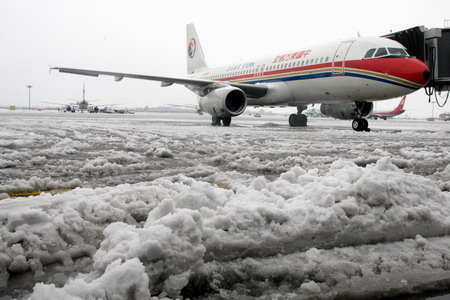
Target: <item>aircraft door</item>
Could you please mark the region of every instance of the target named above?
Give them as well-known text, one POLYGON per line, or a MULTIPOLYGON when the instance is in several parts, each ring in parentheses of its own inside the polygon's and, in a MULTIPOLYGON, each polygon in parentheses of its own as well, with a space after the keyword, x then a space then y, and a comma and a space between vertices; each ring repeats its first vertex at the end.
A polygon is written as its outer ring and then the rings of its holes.
POLYGON ((334 55, 332 63, 332 74, 333 76, 344 75, 345 71, 345 62, 348 52, 350 48, 353 43, 353 41, 344 41, 339 45, 334 55))
POLYGON ((261 65, 259 76, 259 77, 263 77, 264 75, 265 68, 265 64, 261 65))
POLYGON ((254 76, 257 77, 263 77, 265 69, 265 64, 261 65, 258 65, 256 69, 255 74, 254 76))

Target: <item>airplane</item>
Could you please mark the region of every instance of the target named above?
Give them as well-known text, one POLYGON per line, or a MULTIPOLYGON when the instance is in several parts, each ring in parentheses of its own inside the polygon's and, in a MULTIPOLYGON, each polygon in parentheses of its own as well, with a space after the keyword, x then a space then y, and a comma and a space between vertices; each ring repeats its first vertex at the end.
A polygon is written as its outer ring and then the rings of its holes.
POLYGON ((323 115, 320 111, 320 109, 319 109, 312 107, 308 109, 303 111, 303 115, 304 114, 308 117, 323 117, 323 115))
POLYGON ((83 84, 83 96, 82 101, 73 100, 77 102, 73 103, 68 103, 70 104, 65 103, 43 102, 44 103, 57 104, 63 106, 64 112, 70 112, 75 113, 78 108, 83 114, 84 110, 85 110, 91 113, 106 112, 110 112, 107 110, 112 110, 111 108, 107 108, 107 106, 121 105, 119 104, 101 104, 101 105, 106 107, 104 109, 100 109, 97 105, 90 104, 91 101, 88 102, 85 98, 85 84, 83 84))
POLYGON ((405 112, 405 111, 403 108, 405 103, 406 97, 407 96, 403 96, 397 107, 390 111, 383 111, 373 112, 367 117, 375 119, 380 118, 386 120, 387 118, 391 118, 395 116, 399 115, 405 112))
MULTIPOLYGON (((85 98, 85 84, 83 84, 83 96, 82 101, 80 101, 74 100, 77 102, 73 103, 67 103, 69 104, 64 103, 44 102, 45 103, 55 104, 62 105, 64 108, 64 112, 66 112, 66 111, 75 113, 75 112, 77 108, 81 110, 82 113, 85 110, 90 110, 91 108, 95 110, 95 106, 94 108, 92 104, 91 106, 85 98)), ((96 110, 98 111, 98 106, 96 110)))
POLYGON ((212 116, 212 126, 230 126, 231 119, 243 113, 248 105, 255 106, 292 106, 297 108, 297 113, 289 115, 289 125, 293 127, 307 126, 307 116, 301 112, 306 109, 308 104, 322 103, 321 108, 322 113, 337 118, 352 120, 352 128, 356 131, 370 131, 366 117, 373 111, 373 101, 385 100, 409 94, 425 86, 430 78, 430 71, 423 61, 410 56, 404 46, 395 41, 380 37, 361 37, 302 48, 259 59, 245 61, 223 67, 209 68, 206 61, 194 24, 186 24, 187 40, 187 77, 169 77, 58 67, 50 68, 61 72, 89 76, 109 75, 120 81, 125 78, 159 81, 164 88, 175 84, 184 85, 198 96, 199 107, 212 116))
POLYGON ((446 121, 450 121, 450 113, 446 112, 448 113, 443 113, 439 115, 439 118, 442 120, 446 121))

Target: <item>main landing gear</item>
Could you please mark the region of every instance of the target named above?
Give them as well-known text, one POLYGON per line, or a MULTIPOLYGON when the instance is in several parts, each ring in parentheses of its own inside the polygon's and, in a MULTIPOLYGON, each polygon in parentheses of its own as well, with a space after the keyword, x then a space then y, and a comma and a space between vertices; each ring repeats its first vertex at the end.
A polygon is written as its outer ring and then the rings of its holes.
POLYGON ((211 125, 214 126, 221 126, 221 122, 223 125, 224 126, 229 127, 231 123, 231 117, 224 117, 212 116, 212 121, 211 125))
POLYGON ((352 128, 356 131, 363 131, 370 132, 370 128, 368 128, 368 122, 366 119, 362 118, 357 118, 352 121, 352 128))
POLYGON ((289 125, 292 127, 306 127, 307 125, 307 116, 303 114, 302 113, 303 110, 307 109, 307 106, 298 106, 297 109, 297 114, 291 114, 289 117, 289 125))

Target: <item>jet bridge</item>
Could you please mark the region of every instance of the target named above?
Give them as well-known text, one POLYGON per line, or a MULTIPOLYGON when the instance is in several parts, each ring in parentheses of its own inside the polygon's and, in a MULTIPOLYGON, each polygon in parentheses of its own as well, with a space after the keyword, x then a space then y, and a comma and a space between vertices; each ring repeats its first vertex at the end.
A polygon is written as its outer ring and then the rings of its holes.
POLYGON ((423 26, 416 27, 385 35, 383 37, 389 38, 398 41, 407 48, 410 54, 425 62, 431 71, 431 78, 425 89, 430 101, 433 93, 437 104, 442 107, 448 100, 450 88, 450 28, 437 28, 427 29, 423 26), (445 95, 439 103, 438 96, 445 95))

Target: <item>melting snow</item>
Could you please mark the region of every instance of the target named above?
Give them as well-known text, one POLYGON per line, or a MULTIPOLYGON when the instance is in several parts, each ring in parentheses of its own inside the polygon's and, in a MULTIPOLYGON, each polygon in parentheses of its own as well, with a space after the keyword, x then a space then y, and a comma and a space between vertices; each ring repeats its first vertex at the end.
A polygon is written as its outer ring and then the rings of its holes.
POLYGON ((444 126, 425 131, 426 122, 410 121, 373 121, 372 133, 357 133, 352 131, 349 124, 329 119, 311 119, 308 129, 290 129, 273 116, 266 121, 236 118, 231 128, 209 127, 209 118, 196 116, 169 122, 156 115, 109 116, 84 114, 0 112, 0 197, 5 199, 0 202, 0 300, 10 296, 22 299, 132 299, 198 297, 238 298, 243 297, 330 298, 391 296, 450 288, 450 137, 444 126), (74 189, 62 194, 45 194, 24 198, 8 198, 9 193, 52 189, 74 189), (405 130, 393 132, 382 127, 406 124, 405 130))

